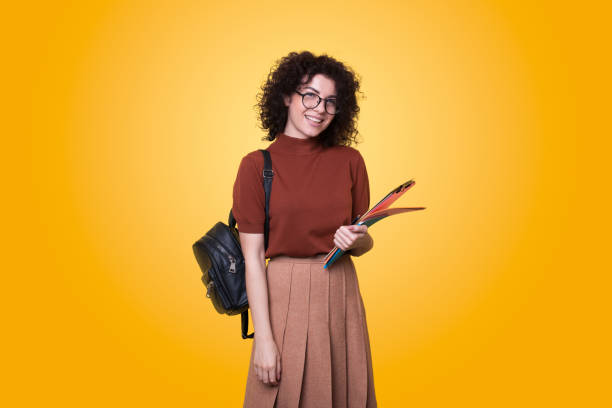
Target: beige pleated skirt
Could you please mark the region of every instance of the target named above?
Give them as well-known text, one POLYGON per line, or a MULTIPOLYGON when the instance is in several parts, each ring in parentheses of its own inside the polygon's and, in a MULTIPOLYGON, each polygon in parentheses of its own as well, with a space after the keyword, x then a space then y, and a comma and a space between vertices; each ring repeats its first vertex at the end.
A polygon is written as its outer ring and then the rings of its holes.
POLYGON ((277 385, 269 385, 259 381, 253 366, 255 338, 252 347, 243 408, 368 408, 377 407, 373 377, 371 352, 365 311, 354 264, 350 255, 345 254, 327 269, 323 269, 325 253, 307 258, 279 256, 270 259, 266 268, 269 298, 270 320, 273 336, 281 357, 281 378, 277 385))

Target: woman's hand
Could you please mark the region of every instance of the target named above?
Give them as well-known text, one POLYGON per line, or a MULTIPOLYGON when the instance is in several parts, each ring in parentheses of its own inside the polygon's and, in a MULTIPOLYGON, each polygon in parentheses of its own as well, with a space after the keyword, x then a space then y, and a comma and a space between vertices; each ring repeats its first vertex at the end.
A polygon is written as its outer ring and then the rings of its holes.
POLYGON ((336 231, 334 237, 334 245, 345 252, 347 251, 356 248, 367 246, 370 238, 367 233, 369 227, 365 225, 344 225, 339 227, 336 231))
POLYGON ((256 374, 260 381, 270 385, 277 385, 280 380, 281 366, 280 355, 274 340, 272 339, 259 339, 255 342, 254 359, 254 367, 256 374))

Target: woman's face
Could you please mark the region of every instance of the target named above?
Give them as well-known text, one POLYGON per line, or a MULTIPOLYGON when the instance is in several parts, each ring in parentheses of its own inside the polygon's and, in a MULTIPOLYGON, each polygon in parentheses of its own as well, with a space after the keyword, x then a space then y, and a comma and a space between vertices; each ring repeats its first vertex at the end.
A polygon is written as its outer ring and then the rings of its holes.
MULTIPOLYGON (((319 96, 321 99, 320 103, 314 108, 308 108, 304 106, 301 95, 295 92, 289 96, 285 96, 284 100, 285 104, 288 108, 288 118, 284 133, 290 136, 302 138, 314 137, 318 135, 329 126, 334 117, 334 115, 328 113, 325 108, 325 99, 336 99, 336 90, 334 80, 322 74, 315 74, 309 83, 299 85, 297 89, 300 93, 312 93, 319 96)), ((328 104, 328 110, 331 110, 331 101, 328 104)), ((307 77, 303 76, 302 81, 305 81, 307 77)))

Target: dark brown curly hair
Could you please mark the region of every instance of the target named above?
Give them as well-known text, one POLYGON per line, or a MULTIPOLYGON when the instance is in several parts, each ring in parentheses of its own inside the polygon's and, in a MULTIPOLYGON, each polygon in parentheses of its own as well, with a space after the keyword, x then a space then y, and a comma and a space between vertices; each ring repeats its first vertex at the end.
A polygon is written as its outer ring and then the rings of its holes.
POLYGON ((360 84, 360 80, 357 74, 349 67, 335 59, 325 54, 316 56, 306 50, 300 53, 291 52, 286 56, 277 61, 270 71, 266 81, 261 87, 261 91, 257 95, 258 102, 255 106, 259 117, 260 128, 268 133, 262 140, 273 141, 278 133, 284 131, 288 117, 288 107, 284 105, 283 96, 292 94, 301 82, 302 76, 307 75, 306 84, 315 74, 322 74, 334 80, 337 93, 337 99, 339 110, 329 125, 320 135, 321 141, 324 146, 349 145, 356 141, 356 137, 359 133, 356 124, 360 109, 357 100, 360 84))

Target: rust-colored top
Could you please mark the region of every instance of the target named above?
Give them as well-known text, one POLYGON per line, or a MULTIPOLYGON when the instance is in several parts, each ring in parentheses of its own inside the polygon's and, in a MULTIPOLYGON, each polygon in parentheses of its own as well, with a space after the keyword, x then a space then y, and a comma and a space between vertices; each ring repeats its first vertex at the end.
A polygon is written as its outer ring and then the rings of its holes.
MULTIPOLYGON (((269 243, 265 255, 267 259, 280 254, 295 257, 306 257, 328 252, 334 247, 333 236, 338 227, 350 224, 355 217, 369 210, 370 200, 369 180, 364 159, 356 148, 345 146, 322 147, 317 138, 301 139, 279 133, 267 149, 270 153, 274 175, 271 188, 269 213, 270 217, 269 243)), ((232 211, 237 223, 238 231, 246 233, 264 233, 265 211, 265 193, 263 185, 264 156, 258 149, 244 156, 240 163, 233 189, 233 204, 232 211)))

